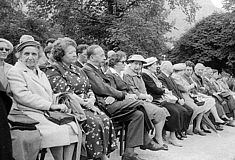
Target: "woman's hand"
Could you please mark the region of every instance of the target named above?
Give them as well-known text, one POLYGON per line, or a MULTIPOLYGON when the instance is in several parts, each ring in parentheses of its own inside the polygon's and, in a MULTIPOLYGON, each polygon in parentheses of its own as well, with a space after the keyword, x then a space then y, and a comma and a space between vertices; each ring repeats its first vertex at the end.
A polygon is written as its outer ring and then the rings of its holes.
POLYGON ((64 104, 52 104, 50 107, 51 110, 59 110, 61 112, 68 112, 68 107, 64 104))
POLYGON ((147 96, 146 94, 146 101, 148 102, 152 102, 153 101, 153 97, 152 96, 148 94, 147 96))
POLYGON ((125 99, 136 99, 134 100, 138 99, 138 96, 136 94, 126 94, 125 99))

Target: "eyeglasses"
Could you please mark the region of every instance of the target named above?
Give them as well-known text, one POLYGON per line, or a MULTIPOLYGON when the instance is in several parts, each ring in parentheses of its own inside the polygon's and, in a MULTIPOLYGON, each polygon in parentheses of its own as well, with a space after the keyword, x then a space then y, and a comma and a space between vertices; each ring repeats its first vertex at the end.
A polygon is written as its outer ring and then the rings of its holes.
POLYGON ((125 62, 127 61, 118 61, 121 62, 123 64, 127 63, 125 62))
POLYGON ((6 52, 11 51, 9 50, 11 49, 7 48, 0 47, 0 51, 1 51, 5 50, 6 52))

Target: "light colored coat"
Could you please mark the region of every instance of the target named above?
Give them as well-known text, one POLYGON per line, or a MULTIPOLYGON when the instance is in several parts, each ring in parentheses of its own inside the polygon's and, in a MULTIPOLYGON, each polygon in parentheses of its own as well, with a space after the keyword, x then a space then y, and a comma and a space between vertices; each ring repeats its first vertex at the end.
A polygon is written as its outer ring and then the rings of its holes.
MULTIPOLYGON (((10 84, 11 91, 19 109, 23 110, 25 114, 38 121, 39 121, 39 124, 35 126, 38 128, 41 134, 42 138, 42 148, 48 148, 58 146, 62 146, 70 144, 81 140, 81 136, 82 134, 80 128, 78 128, 74 122, 69 123, 69 125, 58 125, 46 119, 43 111, 48 110, 53 102, 53 95, 51 87, 49 82, 45 74, 37 68, 37 75, 31 70, 25 66, 22 62, 18 61, 10 70, 7 75, 8 80, 10 84)), ((77 148, 81 147, 79 144, 77 148)))
POLYGON ((192 118, 193 119, 200 113, 204 113, 208 111, 213 107, 215 107, 215 100, 212 98, 208 97, 204 97, 205 103, 205 104, 201 106, 197 106, 194 102, 194 101, 189 95, 190 87, 191 89, 190 85, 184 77, 176 73, 173 73, 171 77, 172 77, 175 82, 178 86, 179 90, 181 91, 186 104, 194 110, 194 112, 192 118))

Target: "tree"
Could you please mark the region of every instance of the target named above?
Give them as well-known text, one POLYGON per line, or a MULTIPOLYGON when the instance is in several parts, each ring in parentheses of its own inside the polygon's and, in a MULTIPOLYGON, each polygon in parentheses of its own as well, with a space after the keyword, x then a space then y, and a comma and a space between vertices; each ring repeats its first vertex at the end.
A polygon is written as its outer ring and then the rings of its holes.
MULTIPOLYGON (((46 41, 46 39, 52 36, 54 34, 49 33, 47 27, 48 27, 44 21, 32 18, 33 17, 27 17, 27 16, 23 14, 21 10, 17 11, 12 7, 11 3, 5 0, 0 0, 0 17, 1 21, 0 30, 0 37, 8 40, 12 42, 15 47, 19 42, 20 37, 24 34, 32 35, 36 40, 42 43, 46 41)), ((8 57, 7 62, 12 63, 14 63, 16 60, 14 56, 13 57, 14 53, 13 53, 8 57)))
POLYGON ((49 0, 45 1, 39 0, 28 0, 27 5, 28 3, 29 10, 28 14, 34 17, 43 18, 53 29, 55 25, 59 26, 61 33, 74 39, 79 43, 97 43, 106 47, 106 49, 121 49, 126 51, 131 54, 136 52, 141 54, 158 53, 166 49, 165 43, 167 40, 164 35, 172 26, 170 23, 166 22, 166 18, 169 11, 165 9, 166 2, 170 6, 170 9, 174 9, 174 7, 181 7, 185 14, 189 16, 188 20, 192 21, 198 7, 194 0, 168 0, 165 2, 164 0, 49 0))
POLYGON ((168 56, 173 62, 184 62, 188 60, 194 61, 195 63, 200 62, 204 63, 207 65, 220 70, 223 68, 230 68, 234 74, 235 56, 235 25, 234 27, 235 21, 235 13, 214 13, 214 14, 205 18, 199 22, 192 28, 186 33, 175 43, 174 48, 168 56))

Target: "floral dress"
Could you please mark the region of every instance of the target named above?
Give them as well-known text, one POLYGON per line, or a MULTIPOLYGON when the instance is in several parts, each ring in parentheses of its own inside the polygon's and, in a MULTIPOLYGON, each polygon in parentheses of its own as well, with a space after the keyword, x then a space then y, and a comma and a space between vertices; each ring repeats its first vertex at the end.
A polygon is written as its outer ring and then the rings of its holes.
MULTIPOLYGON (((114 128, 112 122, 109 117, 104 114, 97 114, 90 110, 84 108, 85 113, 88 120, 82 126, 82 127, 86 134, 86 140, 85 145, 86 143, 87 157, 89 159, 95 159, 100 157, 104 154, 108 154, 113 151, 117 148, 116 138, 114 128)), ((82 98, 89 98, 95 95, 90 88, 89 80, 85 73, 81 69, 74 65, 68 66, 62 63, 58 63, 50 66, 46 69, 47 76, 51 84, 54 93, 65 92, 72 92, 76 94, 82 98)))

